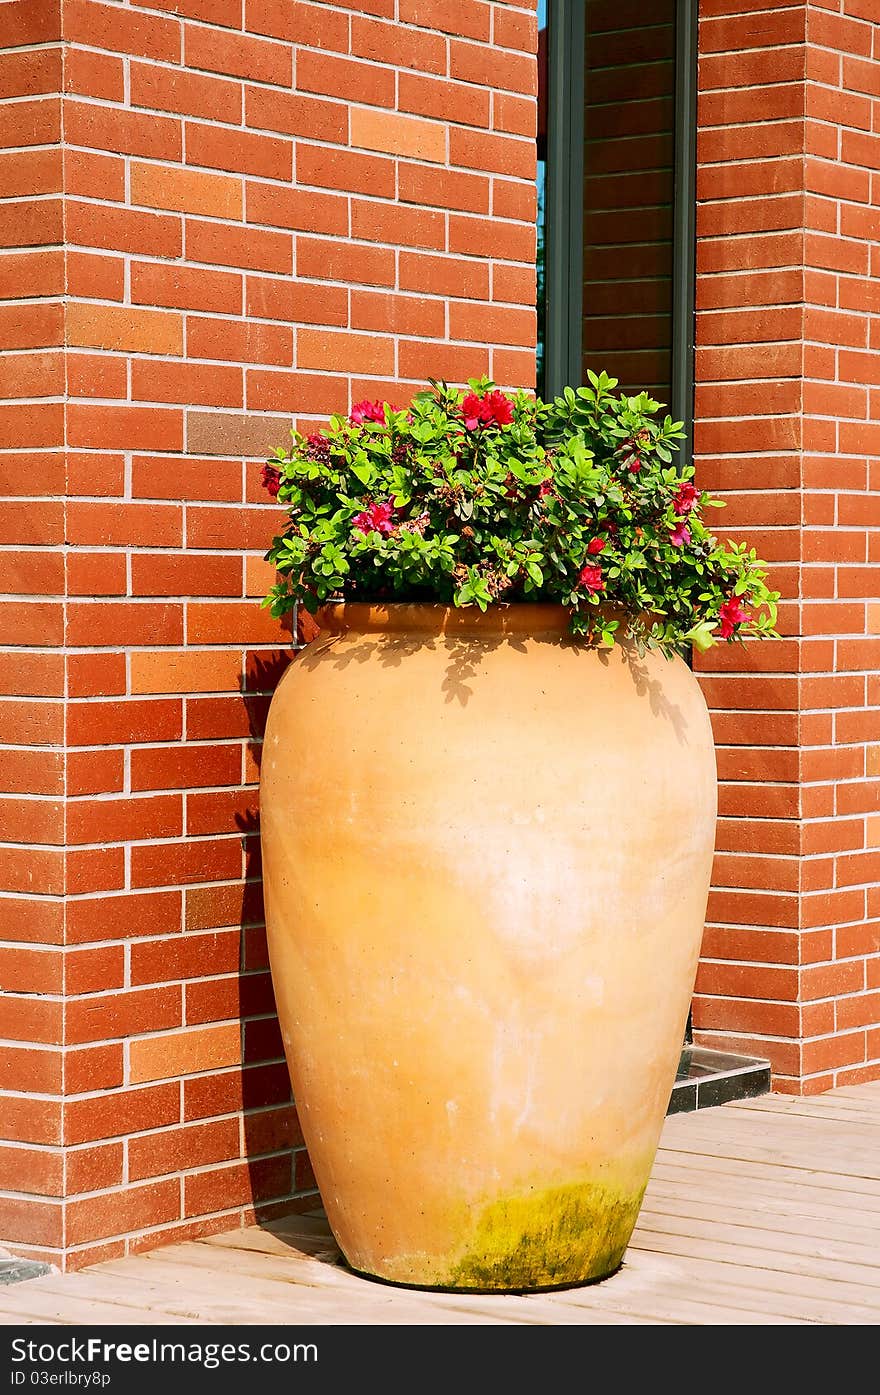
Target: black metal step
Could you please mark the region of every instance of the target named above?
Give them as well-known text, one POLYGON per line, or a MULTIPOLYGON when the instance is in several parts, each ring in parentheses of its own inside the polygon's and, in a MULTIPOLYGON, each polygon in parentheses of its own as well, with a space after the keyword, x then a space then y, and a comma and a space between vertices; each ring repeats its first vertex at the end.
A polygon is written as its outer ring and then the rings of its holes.
POLYGON ((769 1092, 771 1087, 771 1070, 769 1061, 759 1058, 712 1050, 687 1043, 683 1049, 675 1082, 671 1094, 667 1114, 692 1111, 701 1108, 715 1106, 731 1100, 755 1097, 769 1092))

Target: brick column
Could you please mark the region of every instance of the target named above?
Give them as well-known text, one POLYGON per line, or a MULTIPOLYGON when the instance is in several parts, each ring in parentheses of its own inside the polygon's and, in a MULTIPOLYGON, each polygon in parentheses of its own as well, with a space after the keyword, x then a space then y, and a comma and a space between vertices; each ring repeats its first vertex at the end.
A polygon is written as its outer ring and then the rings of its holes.
POLYGON ((776 1088, 804 1094, 880 1075, 880 993, 877 880, 880 708, 877 668, 878 514, 880 435, 874 356, 879 301, 870 277, 877 272, 880 82, 880 24, 869 0, 835 0, 774 10, 750 0, 701 0, 698 221, 697 444, 699 479, 729 500, 717 531, 751 540, 771 564, 782 598, 782 644, 713 651, 699 664, 714 717, 721 780, 718 854, 694 1012, 698 1041, 770 1056, 776 1088))
POLYGON ((0 205, 4 241, 22 246, 0 258, 3 347, 23 350, 5 360, 0 406, 0 464, 12 502, 1 509, 8 592, 41 598, 4 610, 0 733, 14 748, 4 756, 0 864, 0 983, 6 991, 3 1036, 29 1042, 26 1057, 0 1048, 0 1244, 70 1267, 250 1219, 255 1208, 316 1203, 289 1091, 267 966, 259 881, 257 790, 262 725, 274 682, 291 656, 291 639, 257 605, 272 578, 261 557, 281 519, 259 484, 263 456, 289 432, 364 397, 406 395, 434 375, 457 381, 488 371, 505 385, 534 384, 535 5, 437 0, 144 0, 139 5, 80 0, 18 0, 1 5, 3 193, 37 197, 0 205))
POLYGON ((62 1152, 64 925, 65 662, 64 651, 64 396, 61 101, 62 56, 58 5, 16 0, 0 7, 0 370, 0 672, 0 1039, 0 1234, 10 1246, 25 1242, 58 1254, 63 1241, 64 1166, 62 1152))

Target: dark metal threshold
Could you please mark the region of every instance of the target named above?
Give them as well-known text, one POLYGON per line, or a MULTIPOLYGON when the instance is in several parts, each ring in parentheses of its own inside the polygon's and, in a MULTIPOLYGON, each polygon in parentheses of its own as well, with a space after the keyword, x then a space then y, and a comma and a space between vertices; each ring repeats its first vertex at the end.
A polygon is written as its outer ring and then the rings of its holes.
POLYGON ((771 1087, 771 1070, 769 1061, 763 1059, 712 1050, 687 1043, 683 1049, 667 1112, 671 1114, 715 1106, 733 1100, 755 1097, 769 1092, 771 1087))

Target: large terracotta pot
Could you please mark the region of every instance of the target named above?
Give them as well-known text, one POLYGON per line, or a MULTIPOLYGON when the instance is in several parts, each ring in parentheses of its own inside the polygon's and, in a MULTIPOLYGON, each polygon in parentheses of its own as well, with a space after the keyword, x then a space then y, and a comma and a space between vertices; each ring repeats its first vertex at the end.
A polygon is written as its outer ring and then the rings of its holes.
POLYGON ((534 605, 458 610, 437 606, 343 604, 322 615, 322 632, 291 664, 271 703, 262 764, 262 842, 271 969, 295 1098, 328 1221, 349 1264, 361 1273, 420 1287, 516 1291, 585 1283, 609 1275, 619 1266, 638 1216, 680 1057, 703 927, 714 842, 716 781, 713 739, 704 698, 686 663, 625 648, 599 653, 570 638, 563 608, 534 605))

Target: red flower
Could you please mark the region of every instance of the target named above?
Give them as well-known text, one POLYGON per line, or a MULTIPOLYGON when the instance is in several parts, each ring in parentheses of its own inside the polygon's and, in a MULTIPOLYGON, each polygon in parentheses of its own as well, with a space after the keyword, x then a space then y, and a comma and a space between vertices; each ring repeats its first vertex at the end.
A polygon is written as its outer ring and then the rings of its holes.
POLYGON ((606 543, 606 539, 602 537, 594 537, 589 543, 587 549, 587 553, 591 555, 596 555, 600 553, 604 550, 606 543))
POLYGON ((749 612, 743 609, 738 597, 734 595, 728 598, 720 607, 720 621, 718 632, 722 639, 729 639, 734 633, 737 626, 751 618, 749 612))
POLYGON ((538 497, 540 500, 549 496, 554 496, 554 491, 551 483, 549 480, 545 480, 540 484, 538 492, 538 497))
POLYGON ((482 400, 476 393, 468 393, 461 403, 461 408, 465 426, 467 430, 475 430, 483 419, 482 414, 482 400))
POLYGON ((353 520, 353 528, 366 535, 375 530, 384 536, 392 533, 394 526, 393 520, 394 506, 390 500, 383 503, 371 503, 366 510, 355 516, 353 520))
POLYGON ((672 545, 676 547, 683 547, 691 541, 691 532, 683 520, 678 522, 677 526, 670 534, 669 540, 672 545))
POLYGON ((636 454, 634 454, 629 456, 625 463, 626 465, 632 473, 638 473, 642 467, 642 459, 636 454))
POLYGON ((509 398, 499 390, 493 390, 488 393, 484 399, 484 406, 488 409, 495 424, 499 427, 513 423, 513 405, 509 398))
POLYGON ((261 479, 261 483, 271 497, 275 498, 278 494, 281 481, 280 471, 276 468, 266 463, 262 468, 261 479))
POLYGON ((350 414, 349 420, 354 424, 358 425, 368 421, 384 424, 385 420, 385 402, 364 400, 353 405, 350 414))
POLYGON ((578 585, 586 589, 590 594, 594 594, 604 589, 605 584, 600 565, 585 565, 581 570, 578 576, 578 585))
POLYGON ((491 425, 502 426, 510 424, 513 419, 513 407, 511 401, 501 391, 493 390, 481 397, 473 392, 467 394, 460 405, 465 426, 470 432, 482 425, 491 425))
POLYGON ((687 516, 695 507, 699 497, 699 493, 691 481, 683 481, 679 487, 678 491, 673 501, 673 509, 678 516, 687 516))

